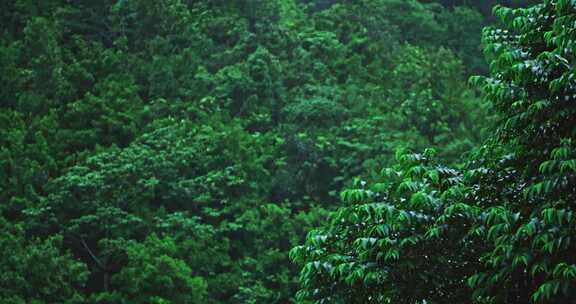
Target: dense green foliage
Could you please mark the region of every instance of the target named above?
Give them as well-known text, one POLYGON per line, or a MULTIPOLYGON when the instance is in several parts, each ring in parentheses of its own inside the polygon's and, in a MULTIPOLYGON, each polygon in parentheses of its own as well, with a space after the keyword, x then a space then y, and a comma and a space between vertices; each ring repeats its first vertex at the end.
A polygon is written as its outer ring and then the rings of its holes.
POLYGON ((543 3, 526 9, 495 8, 495 15, 501 19, 505 28, 486 28, 483 32, 485 51, 490 62, 491 77, 472 77, 472 82, 480 88, 498 112, 500 120, 496 129, 483 145, 470 154, 465 165, 453 170, 437 163, 429 149, 423 155, 399 151, 395 165, 385 169, 372 183, 361 182, 341 193, 341 200, 348 204, 332 214, 330 224, 309 234, 305 245, 297 247, 291 252, 294 259, 302 263, 300 299, 309 299, 316 303, 520 303, 572 303, 576 297, 576 248, 573 241, 576 225, 574 200, 576 192, 575 128, 574 53, 576 7, 573 1, 548 0, 543 3))
POLYGON ((488 11, 497 1, 337 0, 138 0, 116 1, 17 0, 0 2, 0 303, 289 303, 315 301, 322 303, 493 303, 564 302, 574 297, 573 219, 574 179, 572 37, 574 9, 570 1, 549 1, 530 9, 497 9, 506 30, 484 29, 484 43, 489 66, 480 51, 481 28, 495 22, 488 11), (472 87, 466 82, 471 75, 488 75, 492 77, 476 78, 472 87))

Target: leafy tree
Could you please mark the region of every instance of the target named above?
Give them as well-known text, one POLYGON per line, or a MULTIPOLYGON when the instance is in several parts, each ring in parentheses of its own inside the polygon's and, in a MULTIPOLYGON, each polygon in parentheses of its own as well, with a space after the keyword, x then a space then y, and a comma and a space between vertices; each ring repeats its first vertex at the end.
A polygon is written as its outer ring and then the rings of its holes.
POLYGON ((195 277, 187 263, 175 256, 179 250, 178 244, 169 238, 161 239, 153 235, 146 239, 144 243, 131 243, 125 248, 128 260, 126 266, 112 278, 114 284, 122 295, 122 301, 129 301, 133 303, 205 303, 206 289, 206 282, 200 277, 195 277))
POLYGON ((21 212, 31 205, 31 201, 36 201, 43 192, 43 187, 50 177, 57 174, 59 168, 57 160, 60 153, 55 145, 49 144, 56 139, 57 122, 55 113, 53 112, 45 116, 38 116, 29 121, 22 113, 11 110, 2 110, 0 114, 0 157, 0 200, 4 203, 0 204, 0 212, 8 219, 13 219, 21 217, 21 212))
POLYGON ((46 239, 34 239, 26 240, 24 230, 21 225, 14 225, 0 216, 0 298, 5 303, 12 303, 16 304, 25 303, 82 303, 84 299, 80 291, 85 285, 88 273, 86 265, 76 260, 62 248, 62 235, 54 235, 46 239))
POLYGON ((454 194, 463 188, 461 175, 459 171, 435 164, 431 159, 433 152, 429 150, 424 155, 397 153, 398 163, 393 167, 382 170, 381 177, 370 185, 358 179, 354 188, 341 192, 340 197, 348 205, 333 212, 328 227, 310 232, 305 245, 294 248, 291 252, 292 258, 303 265, 300 277, 301 289, 297 295, 300 300, 310 299, 317 303, 416 303, 424 301, 432 303, 465 303, 470 293, 464 280, 479 264, 475 261, 474 238, 468 238, 465 227, 471 224, 465 220, 474 220, 479 211, 459 203, 454 194), (461 208, 469 214, 463 215, 461 208))
POLYGON ((485 238, 492 248, 481 256, 486 268, 470 278, 470 284, 476 288, 475 296, 495 301, 556 303, 575 298, 571 287, 575 284, 573 251, 574 247, 570 240, 573 233, 573 209, 568 202, 574 199, 574 170, 572 165, 574 128, 574 110, 570 102, 573 98, 573 55, 568 46, 574 41, 572 33, 575 7, 566 1, 544 1, 544 3, 525 9, 496 8, 495 12, 507 26, 505 30, 489 28, 484 31, 487 55, 492 59, 492 78, 476 79, 482 83, 482 88, 502 115, 503 120, 495 138, 495 143, 489 146, 486 153, 498 154, 500 146, 505 146, 507 154, 498 156, 502 161, 493 165, 483 164, 480 168, 488 167, 491 174, 478 174, 478 185, 482 190, 486 184, 505 189, 500 198, 490 201, 494 194, 481 192, 475 195, 486 195, 484 202, 488 215, 484 228, 488 233, 485 238), (503 179, 493 181, 496 176, 503 179))
POLYGON ((382 171, 381 182, 368 186, 361 182, 353 189, 342 192, 341 197, 349 205, 333 213, 331 222, 325 227, 309 234, 305 245, 293 249, 291 257, 302 264, 300 299, 317 302, 404 303, 424 302, 441 303, 550 303, 569 302, 574 296, 572 288, 575 282, 572 236, 574 223, 573 210, 568 203, 574 196, 572 159, 573 115, 572 54, 567 46, 572 40, 574 8, 568 1, 546 1, 542 4, 526 9, 496 8, 495 12, 509 28, 505 30, 488 28, 484 32, 486 51, 491 61, 492 77, 474 79, 491 101, 503 120, 491 139, 471 156, 463 172, 429 164, 429 153, 401 155, 394 167, 382 171))

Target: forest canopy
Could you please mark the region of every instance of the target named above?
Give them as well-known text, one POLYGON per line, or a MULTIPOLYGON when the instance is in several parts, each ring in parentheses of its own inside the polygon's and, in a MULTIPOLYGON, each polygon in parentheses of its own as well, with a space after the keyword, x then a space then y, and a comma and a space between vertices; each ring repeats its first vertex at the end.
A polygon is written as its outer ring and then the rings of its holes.
POLYGON ((420 304, 573 303, 576 296, 575 200, 576 196, 576 123, 574 61, 576 5, 570 0, 517 1, 395 0, 135 0, 113 1, 17 0, 0 2, 0 303, 163 303, 395 303, 420 304))

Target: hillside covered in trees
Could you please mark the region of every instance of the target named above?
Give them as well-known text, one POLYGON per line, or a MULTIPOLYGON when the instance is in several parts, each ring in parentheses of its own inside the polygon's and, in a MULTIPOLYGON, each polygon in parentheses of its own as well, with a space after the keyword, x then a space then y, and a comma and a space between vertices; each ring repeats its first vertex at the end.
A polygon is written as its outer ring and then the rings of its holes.
POLYGON ((576 303, 576 81, 575 76, 576 4, 569 0, 518 1, 412 0, 42 0, 0 1, 0 304, 88 303, 97 304, 341 303, 472 304, 576 303))

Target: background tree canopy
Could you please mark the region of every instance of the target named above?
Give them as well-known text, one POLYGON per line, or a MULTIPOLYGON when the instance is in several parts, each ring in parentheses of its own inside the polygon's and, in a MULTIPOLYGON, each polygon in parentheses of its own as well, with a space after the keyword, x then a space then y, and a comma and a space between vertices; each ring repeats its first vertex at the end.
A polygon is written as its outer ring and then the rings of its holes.
POLYGON ((295 0, 218 0, 40 1, 20 0, 0 2, 0 303, 425 303, 571 303, 576 285, 573 206, 576 182, 573 55, 576 8, 571 1, 295 0))

